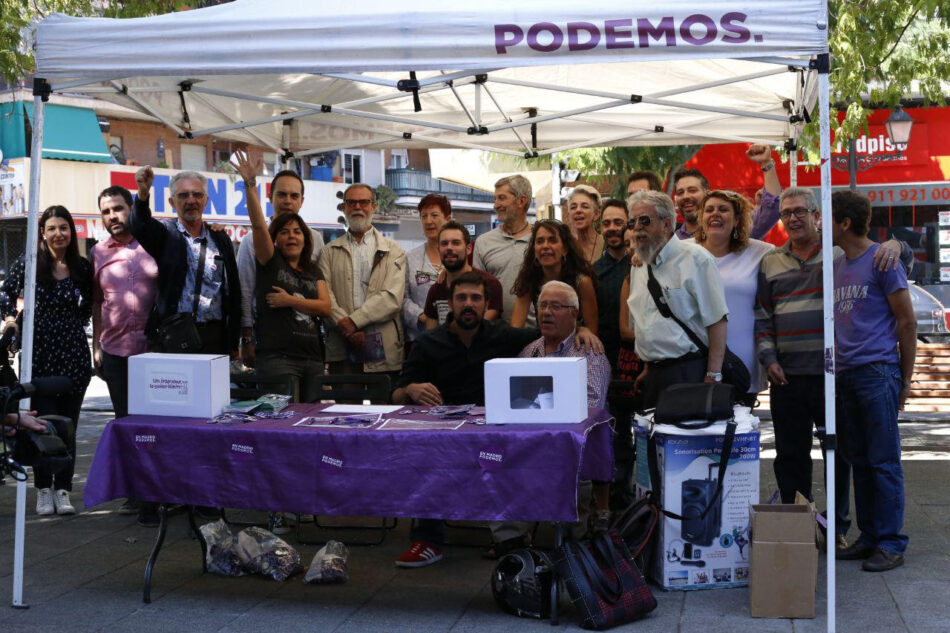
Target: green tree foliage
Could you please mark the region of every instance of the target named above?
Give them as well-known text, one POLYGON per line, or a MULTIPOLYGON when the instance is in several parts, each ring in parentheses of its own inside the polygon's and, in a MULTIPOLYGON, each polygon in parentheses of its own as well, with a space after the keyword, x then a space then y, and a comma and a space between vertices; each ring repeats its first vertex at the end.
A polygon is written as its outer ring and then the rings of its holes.
POLYGON ((579 170, 589 182, 596 175, 607 182, 596 183, 599 189, 609 191, 613 197, 626 198, 627 175, 636 170, 652 170, 659 174, 661 180, 665 180, 670 172, 680 167, 694 155, 702 146, 696 145, 593 148, 573 150, 566 162, 568 167, 579 170))
POLYGON ((866 126, 866 117, 874 107, 894 107, 905 97, 918 94, 930 103, 943 103, 950 75, 950 3, 945 0, 911 0, 903 3, 890 0, 834 0, 830 4, 831 96, 831 101, 845 110, 847 116, 836 131, 844 140, 859 135, 866 126))
MULTIPOLYGON (((874 108, 892 108, 909 96, 919 97, 931 104, 944 104, 950 78, 950 0, 912 0, 905 2, 890 0, 829 0, 830 24, 829 43, 832 59, 830 80, 833 111, 831 125, 835 138, 842 141, 859 136, 867 128, 867 117, 874 108), (835 105, 846 113, 840 124, 834 113, 835 105)), ((699 148, 693 146, 681 148, 590 148, 573 152, 568 164, 584 173, 615 177, 610 189, 619 194, 623 188, 622 176, 636 169, 652 169, 661 174, 688 160, 699 148)), ((806 126, 799 146, 817 159, 819 120, 817 104, 811 122, 806 126)))
POLYGON ((185 8, 189 4, 182 0, 0 0, 0 74, 6 83, 16 84, 28 77, 35 68, 32 48, 35 24, 44 17, 56 13, 63 13, 76 16, 95 16, 113 18, 130 18, 167 13, 185 8))
POLYGON ((392 189, 384 185, 378 185, 375 190, 377 201, 377 205, 380 212, 385 213, 389 213, 395 210, 398 194, 392 189))

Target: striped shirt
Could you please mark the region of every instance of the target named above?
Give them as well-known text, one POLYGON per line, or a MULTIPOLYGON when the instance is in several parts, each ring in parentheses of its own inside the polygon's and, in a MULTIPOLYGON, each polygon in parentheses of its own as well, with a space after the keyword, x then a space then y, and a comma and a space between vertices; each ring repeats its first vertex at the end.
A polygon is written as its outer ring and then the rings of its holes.
MULTIPOLYGON (((822 254, 820 245, 804 260, 792 253, 789 240, 786 244, 766 254, 759 269, 755 314, 755 331, 758 359, 765 369, 777 361, 787 375, 821 375, 823 371, 824 340, 823 333, 822 254)), ((908 271, 912 269, 913 253, 908 244, 900 240, 900 260, 908 271)), ((835 246, 832 259, 843 256, 842 249, 835 246)))
POLYGON ((804 260, 790 251, 790 242, 764 255, 759 270, 755 314, 755 333, 758 358, 764 368, 777 361, 787 375, 820 375, 823 370, 822 359, 823 355, 822 252, 820 245, 804 260))

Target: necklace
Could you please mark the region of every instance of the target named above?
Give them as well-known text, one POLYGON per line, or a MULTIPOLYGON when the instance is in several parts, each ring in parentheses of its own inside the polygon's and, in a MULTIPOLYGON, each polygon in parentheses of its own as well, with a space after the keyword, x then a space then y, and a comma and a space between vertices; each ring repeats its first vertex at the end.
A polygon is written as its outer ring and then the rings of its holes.
POLYGON ((526 221, 522 227, 516 231, 508 231, 503 223, 502 230, 507 234, 511 236, 515 236, 519 234, 525 230, 529 227, 529 223, 526 221))
POLYGON ((440 258, 438 255, 438 251, 437 248, 435 254, 436 256, 434 261, 431 255, 430 246, 427 241, 425 248, 425 252, 426 258, 430 264, 437 272, 441 273, 443 268, 440 258))

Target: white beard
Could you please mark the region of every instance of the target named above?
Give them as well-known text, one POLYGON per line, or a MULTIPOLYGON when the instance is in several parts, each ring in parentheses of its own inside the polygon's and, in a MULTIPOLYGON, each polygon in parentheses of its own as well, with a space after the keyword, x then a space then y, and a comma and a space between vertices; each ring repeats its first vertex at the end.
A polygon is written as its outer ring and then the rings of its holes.
POLYGON ((642 263, 647 264, 652 263, 656 255, 662 248, 664 244, 660 244, 649 242, 643 245, 639 243, 635 246, 635 253, 642 263))
POLYGON ((348 226, 351 231, 359 234, 363 234, 369 231, 372 227, 372 223, 371 219, 361 218, 359 219, 352 219, 348 220, 348 226))

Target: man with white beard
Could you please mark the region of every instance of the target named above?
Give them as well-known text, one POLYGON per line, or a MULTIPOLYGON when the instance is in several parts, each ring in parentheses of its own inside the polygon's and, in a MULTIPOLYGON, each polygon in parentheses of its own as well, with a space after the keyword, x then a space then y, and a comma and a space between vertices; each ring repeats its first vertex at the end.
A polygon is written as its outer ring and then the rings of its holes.
POLYGON ((644 265, 632 267, 628 305, 636 337, 636 352, 645 363, 645 368, 636 381, 636 388, 643 391, 643 408, 655 407, 660 392, 669 385, 688 382, 718 382, 722 380, 721 370, 726 346, 726 318, 728 314, 722 282, 715 259, 702 247, 673 238, 675 225, 675 210, 672 198, 660 192, 640 190, 628 199, 629 217, 628 226, 634 233, 636 255, 644 265), (674 319, 661 312, 649 289, 650 282, 659 289, 664 313, 670 311, 690 328, 709 348, 709 354, 703 354, 674 319))
POLYGON ((325 246, 319 265, 330 291, 331 317, 326 319, 328 330, 326 357, 332 374, 370 373, 389 373, 394 379, 402 367, 404 344, 401 313, 405 289, 406 256, 402 248, 373 227, 372 219, 377 207, 375 193, 368 185, 357 183, 349 186, 344 193, 344 212, 347 222, 347 233, 325 246))

